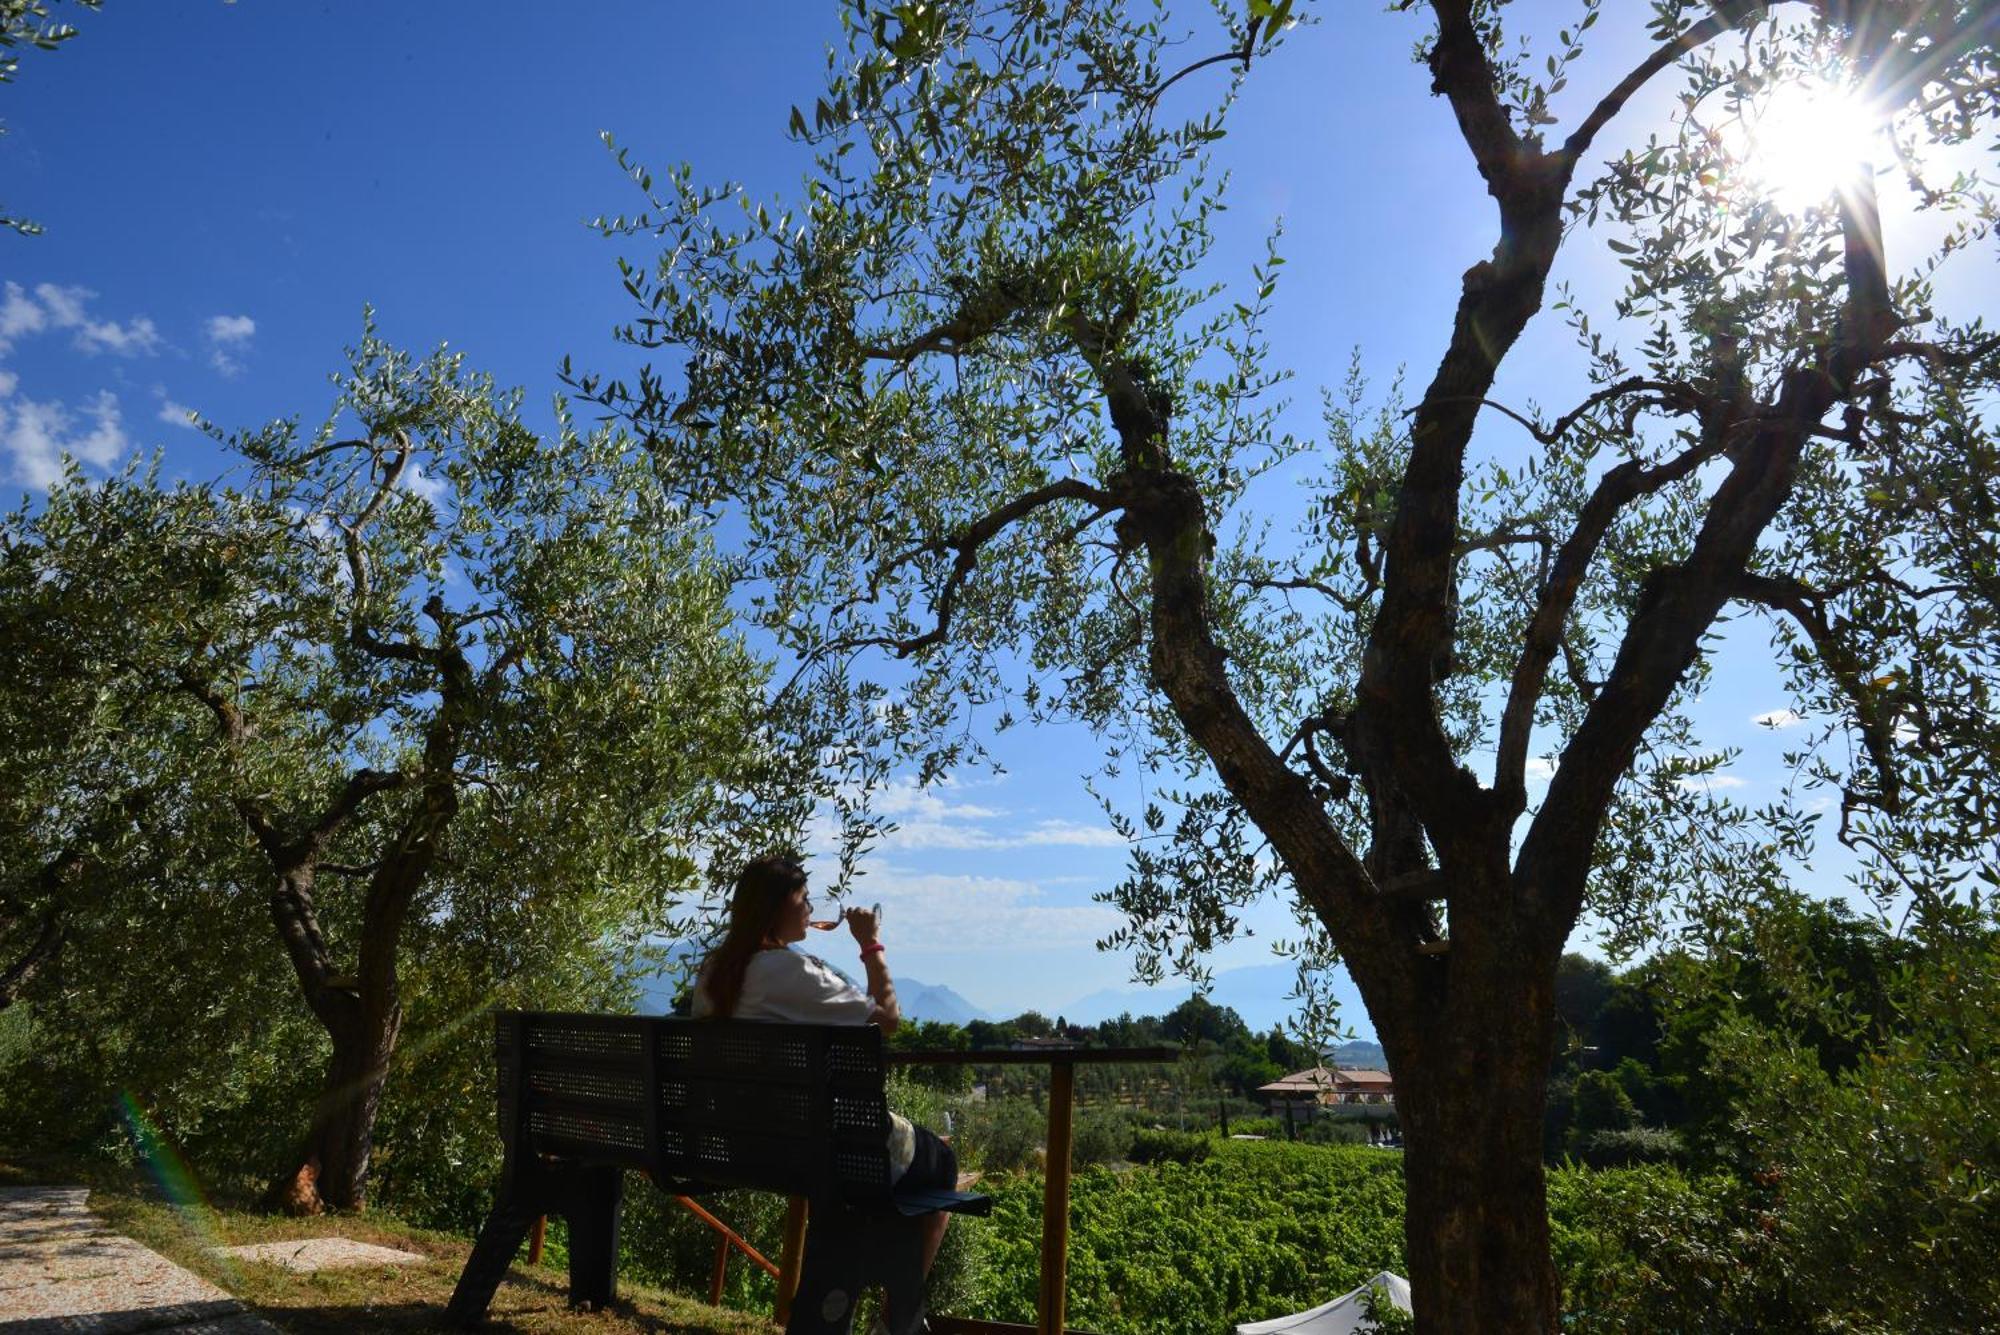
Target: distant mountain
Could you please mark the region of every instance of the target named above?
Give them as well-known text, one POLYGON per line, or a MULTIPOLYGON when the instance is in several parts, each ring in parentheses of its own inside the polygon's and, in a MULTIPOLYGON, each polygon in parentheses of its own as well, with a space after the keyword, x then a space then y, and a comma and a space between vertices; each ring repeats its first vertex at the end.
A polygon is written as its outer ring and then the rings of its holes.
POLYGON ((965 999, 946 985, 928 984, 911 978, 897 980, 896 990, 903 1017, 915 1021, 935 1021, 962 1025, 972 1020, 991 1020, 991 1016, 965 999))
MULTIPOLYGON (((1215 975, 1208 999, 1216 1005, 1234 1009, 1252 1029, 1261 1033, 1290 1019, 1293 1004, 1286 999, 1296 977, 1293 966, 1282 961, 1221 971, 1215 975)), ((1194 993, 1192 985, 1185 982, 1156 988, 1103 989, 1060 1006, 1043 1008, 1050 1019, 1062 1017, 1073 1024, 1095 1025, 1126 1012, 1136 1017, 1165 1015, 1194 993)), ((1357 990, 1343 975, 1337 988, 1341 1022, 1367 1040, 1375 1034, 1357 990)))
POLYGON ((1360 1069, 1387 1070, 1386 1058, 1382 1048, 1377 1043, 1357 1040, 1336 1045, 1329 1054, 1335 1067, 1346 1069, 1360 1069))

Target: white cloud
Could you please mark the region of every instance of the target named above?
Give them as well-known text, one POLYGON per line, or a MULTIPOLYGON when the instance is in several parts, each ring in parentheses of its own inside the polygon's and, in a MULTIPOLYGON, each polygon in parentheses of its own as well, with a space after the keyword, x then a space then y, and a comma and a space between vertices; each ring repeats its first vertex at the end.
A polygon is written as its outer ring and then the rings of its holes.
POLYGON ((243 315, 218 315, 210 318, 207 328, 208 338, 215 343, 239 343, 248 341, 256 333, 256 324, 253 318, 243 315))
POLYGON ((883 847, 905 850, 979 850, 1007 847, 1006 842, 984 828, 945 821, 903 818, 883 841, 883 847))
POLYGON ((165 399, 156 415, 158 421, 190 430, 198 430, 193 420, 194 410, 171 399, 165 399))
POLYGON ((1018 842, 1027 845, 1086 846, 1093 847, 1123 847, 1127 840, 1108 827, 1086 825, 1065 820, 1043 820, 1019 838, 1018 842))
POLYGON ((44 283, 37 286, 36 291, 50 324, 57 328, 73 328, 85 323, 84 306, 97 294, 77 286, 66 287, 44 283))
POLYGON ((112 322, 85 322, 79 326, 76 336, 77 346, 87 352, 108 351, 121 356, 151 355, 156 352, 162 340, 150 318, 140 316, 124 327, 112 322))
POLYGON ((1117 910, 1096 903, 1068 904, 1050 903, 1044 889, 1035 882, 1001 877, 940 875, 879 867, 855 883, 849 902, 865 905, 880 901, 884 911, 884 935, 897 949, 948 951, 993 949, 1004 950, 1088 946, 1115 930, 1125 920, 1117 910))
POLYGON ((154 322, 146 316, 137 316, 127 323, 91 319, 85 307, 98 294, 84 287, 39 283, 31 295, 17 283, 8 282, 0 306, 0 356, 10 351, 15 338, 49 329, 73 330, 75 347, 87 353, 108 352, 125 357, 156 354, 163 342, 154 322))
POLYGON ((232 377, 242 372, 243 366, 241 354, 247 353, 256 330, 256 321, 247 315, 214 315, 207 321, 206 334, 210 347, 210 363, 221 374, 232 377))
POLYGON ((1722 774, 1709 774, 1684 777, 1677 782, 1683 790, 1693 792, 1703 791, 1712 792, 1742 788, 1747 786, 1747 781, 1739 777, 1722 774))
POLYGON ((1527 760, 1524 765, 1524 776, 1529 779, 1546 780, 1553 777, 1557 769, 1557 763, 1550 757, 1534 757, 1527 760))
MULTIPOLYGON (((1035 847, 1122 847, 1125 841, 1110 828, 1064 819, 1023 820, 1007 809, 951 800, 944 795, 961 786, 949 779, 925 788, 903 778, 878 789, 870 801, 873 814, 894 821, 896 828, 881 840, 881 848, 899 850, 989 851, 1035 847)), ((810 824, 805 846, 818 856, 832 856, 837 852, 838 839, 831 811, 821 810, 810 824)))
POLYGON ((117 398, 108 392, 102 392, 80 410, 91 424, 82 427, 64 404, 23 399, 0 402, 0 446, 13 459, 14 475, 31 486, 45 490, 61 477, 61 458, 66 454, 100 470, 110 468, 129 447, 117 398))
POLYGON ((411 492, 436 507, 441 507, 449 492, 447 484, 425 473, 419 464, 412 462, 403 475, 402 481, 411 492))
MULTIPOLYGON (((1024 828, 978 824, 964 819, 925 817, 899 818, 896 829, 884 839, 884 847, 908 850, 993 850, 1049 846, 1086 847, 1120 847, 1126 842, 1111 829, 1064 820, 1044 819, 1024 828)), ((1005 813, 989 812, 982 819, 997 818, 1005 813)), ((985 809, 973 807, 961 810, 980 811, 985 809)))
POLYGON ((1801 714, 1788 708, 1767 711, 1754 716, 1751 721, 1763 727, 1774 730, 1779 730, 1795 726, 1803 721, 1801 714))
POLYGON ((13 394, 18 384, 18 377, 13 373, 0 368, 0 399, 5 399, 13 394))
POLYGON ((908 780, 895 780, 876 793, 873 803, 874 809, 881 814, 896 818, 975 820, 989 819, 1005 814, 999 810, 970 804, 948 802, 939 795, 939 790, 954 787, 949 781, 929 787, 921 787, 908 780))
POLYGON ((0 301, 0 355, 5 355, 11 348, 13 340, 24 334, 40 332, 47 324, 47 314, 25 292, 17 283, 7 282, 4 291, 4 301, 0 301))

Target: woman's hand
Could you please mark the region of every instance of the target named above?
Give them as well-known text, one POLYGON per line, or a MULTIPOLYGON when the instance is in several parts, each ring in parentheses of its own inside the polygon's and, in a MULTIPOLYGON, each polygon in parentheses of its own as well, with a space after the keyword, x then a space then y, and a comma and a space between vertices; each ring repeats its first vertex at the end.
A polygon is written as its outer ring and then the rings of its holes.
POLYGON ((845 911, 844 918, 858 944, 863 947, 873 944, 878 940, 878 923, 875 911, 856 907, 848 907, 845 911))

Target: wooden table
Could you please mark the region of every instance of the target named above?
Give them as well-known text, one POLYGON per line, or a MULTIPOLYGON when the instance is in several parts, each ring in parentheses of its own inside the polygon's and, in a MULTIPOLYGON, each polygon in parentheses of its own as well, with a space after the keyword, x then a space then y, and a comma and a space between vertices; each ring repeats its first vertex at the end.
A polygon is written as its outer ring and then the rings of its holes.
MULTIPOLYGON (((1042 1239, 1036 1331, 1039 1335, 1065 1335, 1067 1251, 1074 1114, 1074 1082, 1076 1065, 1176 1063, 1185 1053, 1175 1046, 1129 1048, 1052 1048, 967 1050, 951 1049, 887 1049, 883 1057, 889 1065, 965 1066, 1046 1065, 1051 1069, 1048 1109, 1042 1239)), ((1027 1328, 992 1322, 938 1324, 943 1318, 932 1318, 937 1330, 1004 1332, 1027 1328)))

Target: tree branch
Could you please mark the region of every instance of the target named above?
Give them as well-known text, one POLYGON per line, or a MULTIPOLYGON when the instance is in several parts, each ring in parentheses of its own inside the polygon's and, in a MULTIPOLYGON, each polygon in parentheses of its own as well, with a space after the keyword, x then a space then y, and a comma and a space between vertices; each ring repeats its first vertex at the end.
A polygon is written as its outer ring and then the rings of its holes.
MULTIPOLYGON (((1576 423, 1601 404, 1635 393, 1650 393, 1654 405, 1698 411, 1710 402, 1708 398, 1682 383, 1655 380, 1635 375, 1624 379, 1591 395, 1548 427, 1501 403, 1487 398, 1439 399, 1434 401, 1471 404, 1496 410, 1522 426, 1542 445, 1558 445, 1576 423)), ((1404 417, 1414 416, 1426 406, 1421 404, 1406 411, 1404 417)))
POLYGON ((1880 785, 1881 797, 1874 804, 1893 814, 1901 810, 1901 785, 1894 758, 1894 711, 1884 709, 1880 691, 1866 668, 1842 642, 1827 617, 1824 606, 1829 594, 1789 577, 1769 577, 1746 572, 1739 576, 1730 591, 1737 599, 1786 614, 1807 634, 1824 666, 1854 706, 1863 742, 1880 785))
MULTIPOLYGON (((374 496, 351 523, 339 523, 352 586, 353 602, 350 620, 350 640, 355 646, 376 657, 416 663, 429 662, 429 654, 423 647, 403 641, 383 640, 365 624, 367 607, 372 595, 371 572, 361 534, 372 523, 395 490, 411 455, 408 439, 399 432, 399 443, 390 456, 374 496)), ((370 448, 381 449, 370 441, 370 448)))
POLYGON ((1396 963, 1406 956, 1413 923, 1378 910, 1368 869, 1343 839, 1308 779, 1280 758, 1245 710, 1229 678, 1225 651, 1215 639, 1208 602, 1208 562, 1212 541, 1196 482, 1174 468, 1167 450, 1171 401, 1148 385, 1143 368, 1117 355, 1101 331, 1072 320, 1070 329, 1079 351, 1097 374, 1119 440, 1125 469, 1109 482, 1121 510, 1117 533, 1124 548, 1146 552, 1150 579, 1149 670, 1190 738, 1208 755, 1221 782, 1278 851, 1299 893, 1325 927, 1365 989, 1394 1006, 1416 1006, 1415 980, 1396 963))
POLYGON ((225 741, 233 746, 247 740, 251 730, 248 721, 239 708, 206 680, 196 675, 191 666, 184 666, 177 675, 179 686, 209 708, 225 741))
POLYGON ((828 651, 884 646, 900 657, 910 657, 946 639, 959 591, 976 566, 980 548, 1006 528, 1047 505, 1064 500, 1085 500, 1096 507, 1100 516, 1117 507, 1113 495, 1078 479, 1062 479, 1019 496, 948 536, 917 545, 889 560, 871 580, 871 590, 877 590, 890 572, 925 555, 957 554, 935 605, 937 622, 929 631, 914 637, 871 636, 840 640, 826 647, 828 651))
POLYGON ((1034 305, 1031 297, 1016 290, 1004 281, 997 281, 963 298, 956 313, 925 331, 900 343, 887 345, 862 344, 856 349, 865 360, 884 361, 904 367, 920 356, 936 352, 956 354, 999 328, 1011 317, 1034 305))
POLYGON ((1878 233, 1864 233, 1867 219, 1847 210, 1842 218, 1850 260, 1849 292, 1831 357, 1784 372, 1774 404, 1706 434, 1705 448, 1725 448, 1733 466, 1714 491, 1687 562, 1655 571, 1647 578, 1607 681, 1564 750, 1547 798, 1520 846, 1516 875, 1539 896, 1547 886, 1565 886, 1562 896, 1539 905, 1540 929, 1559 941, 1581 910, 1581 888, 1603 814, 1647 727, 1658 716, 1699 651, 1701 639, 1748 569, 1756 544, 1791 494, 1803 446, 1830 408, 1853 395, 1858 376, 1880 355, 1895 316, 1878 308, 1868 269, 1882 266, 1878 233))
POLYGON ((1259 32, 1264 20, 1261 15, 1250 20, 1243 43, 1237 48, 1192 62, 1144 93, 1140 100, 1148 104, 1156 103, 1168 88, 1182 79, 1204 68, 1220 63, 1237 62, 1247 69, 1252 61, 1259 32))
MULTIPOLYGON (((1947 28, 1942 22, 1934 22, 1929 44, 1920 50, 1907 48, 1892 58, 1885 57, 1868 76, 1866 94, 1880 105, 1895 105, 1910 100, 1960 58, 2000 43, 2000 11, 1986 5, 1971 5, 1967 9, 1965 23, 1947 28)), ((1925 6, 1926 17, 1939 21, 1951 12, 1946 6, 1925 6)))
POLYGON ((1303 577, 1295 577, 1283 579, 1259 578, 1239 578, 1233 581, 1235 586, 1254 590, 1307 591, 1318 593, 1351 613, 1359 612, 1365 603, 1365 598, 1349 598, 1335 588, 1320 581, 1303 577))
POLYGON ((1497 194, 1515 167, 1526 146, 1513 129, 1507 111, 1502 103, 1482 39, 1473 21, 1471 0, 1432 0, 1431 7, 1439 22, 1439 35, 1428 62, 1433 75, 1432 93, 1448 98, 1462 134, 1489 189, 1497 194))
POLYGON ((1652 468, 1631 459, 1606 472, 1581 510, 1575 527, 1560 548, 1525 635, 1522 653, 1516 664, 1500 724, 1494 787, 1502 808, 1515 815, 1525 807, 1525 761, 1535 713, 1550 664, 1563 641, 1563 630, 1592 560, 1616 516, 1627 504, 1684 478, 1723 451, 1727 442, 1721 433, 1652 468))
POLYGON ((325 845, 356 813, 365 802, 376 794, 401 788, 411 782, 412 776, 402 771, 379 771, 364 767, 351 774, 340 791, 310 828, 308 835, 315 851, 325 845))
POLYGON ((1598 102, 1563 143, 1559 155, 1572 167, 1589 148, 1596 136, 1639 90, 1683 55, 1763 10, 1766 4, 1731 0, 1672 39, 1656 48, 1598 102))
POLYGON ((1919 358, 1936 369, 1958 370, 1969 368, 2000 353, 2000 334, 1960 347, 1948 347, 1920 341, 1892 341, 1884 344, 1879 353, 1879 360, 1919 358))
POLYGON ((0 1012, 4 1012, 16 1001, 38 973, 56 957, 65 941, 66 933, 59 909, 51 908, 44 917, 36 938, 20 956, 0 971, 0 1012))
POLYGON ((1545 554, 1554 548, 1554 541, 1548 534, 1532 531, 1501 531, 1479 537, 1463 540, 1453 548, 1454 556, 1461 558, 1475 552, 1497 550, 1510 545, 1534 545, 1540 547, 1545 554))

